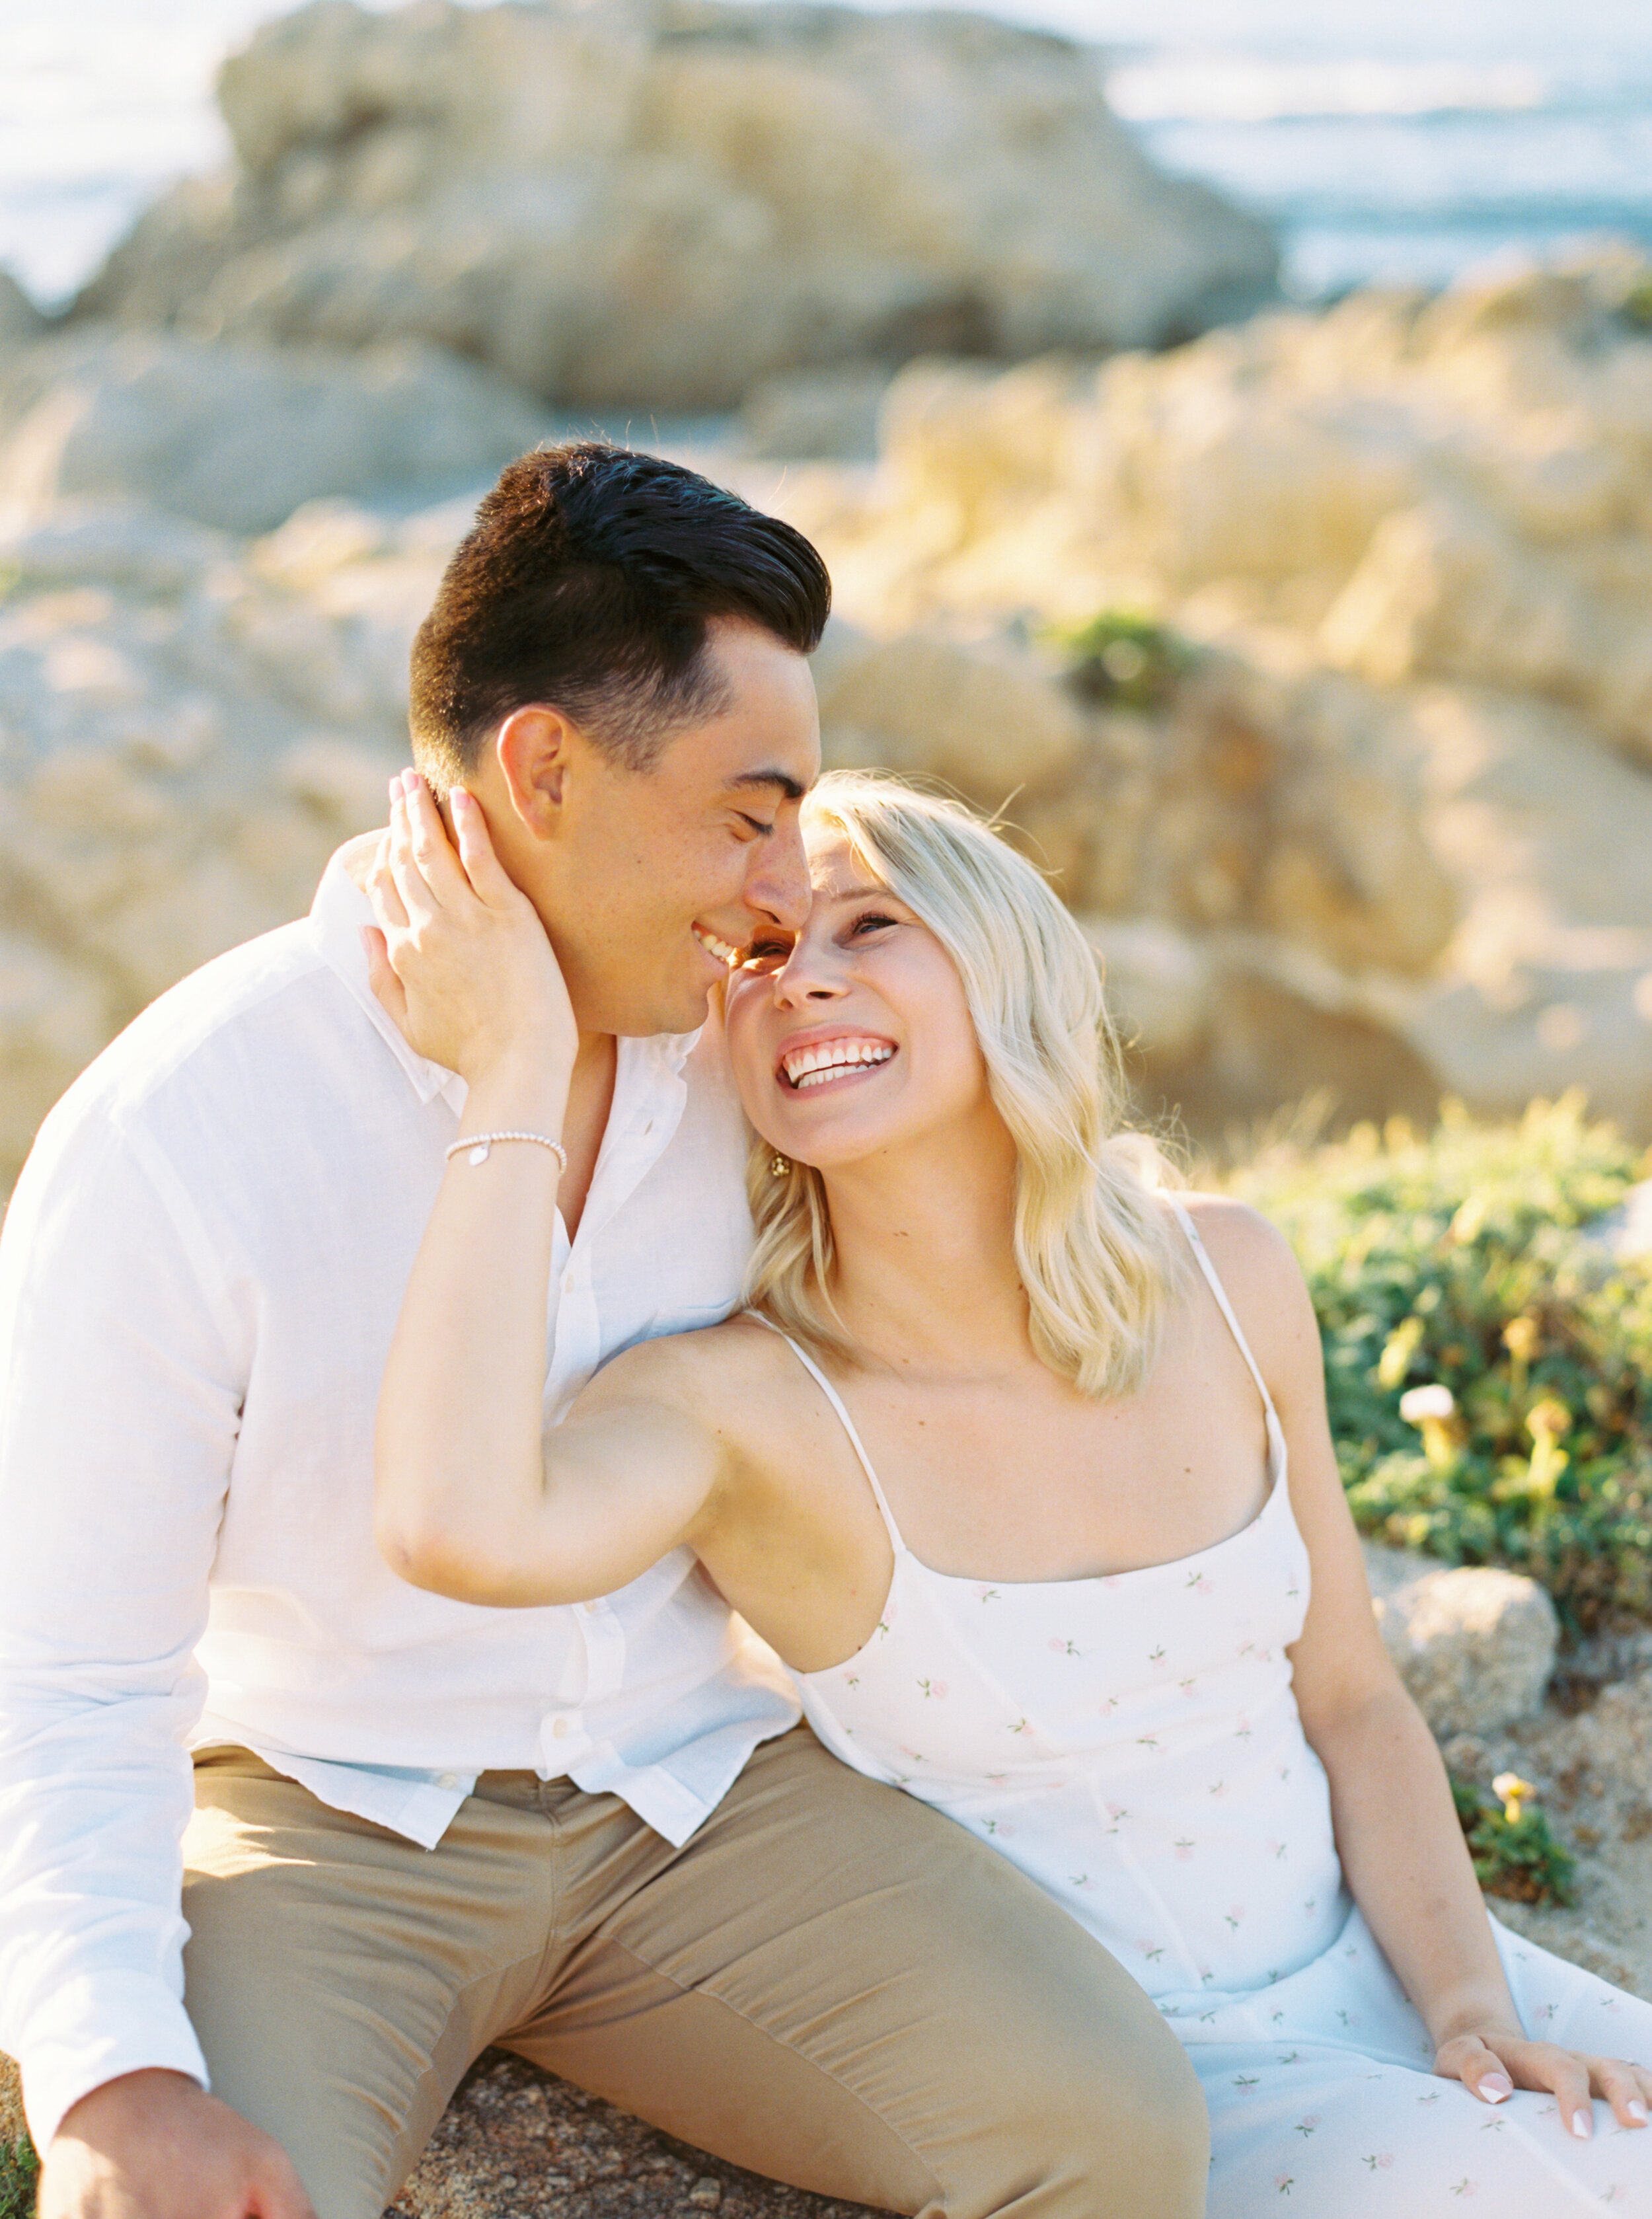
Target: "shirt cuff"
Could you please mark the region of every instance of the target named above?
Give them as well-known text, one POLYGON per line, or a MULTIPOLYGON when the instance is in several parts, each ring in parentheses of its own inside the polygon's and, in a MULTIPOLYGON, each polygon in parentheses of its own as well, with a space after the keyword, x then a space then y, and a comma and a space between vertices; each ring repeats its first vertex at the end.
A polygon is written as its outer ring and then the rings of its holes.
POLYGON ((138 1972, 113 1971, 70 1980, 56 1992, 47 2007, 32 2015, 21 2058, 24 2107, 29 2130, 38 2149, 44 2154, 69 2109, 83 2097, 116 2078, 143 2069, 175 2070, 207 2088, 209 2079, 202 2051, 182 2005, 165 1980, 138 1972))

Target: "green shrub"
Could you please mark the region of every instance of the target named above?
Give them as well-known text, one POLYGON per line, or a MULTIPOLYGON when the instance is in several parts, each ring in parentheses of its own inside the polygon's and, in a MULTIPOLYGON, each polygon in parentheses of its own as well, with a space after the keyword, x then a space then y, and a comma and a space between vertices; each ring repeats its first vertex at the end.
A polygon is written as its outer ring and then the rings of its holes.
POLYGON ((31 2146, 26 2142, 8 2144, 0 2141, 0 2219, 30 2219, 35 2210, 39 2163, 31 2146))
POLYGON ((1570 1905, 1574 1900, 1574 1856, 1554 1835, 1543 1813, 1531 1800, 1531 1790, 1524 1783, 1505 1775, 1488 1790, 1454 1775, 1450 1778, 1454 1801, 1482 1891, 1506 1899, 1570 1905))
POLYGON ((1067 658, 1066 681, 1081 699, 1097 704, 1145 708, 1162 705, 1196 658, 1189 644, 1168 628, 1143 615, 1122 610, 1107 610, 1080 626, 1056 631, 1050 637, 1067 658))
POLYGON ((1265 1153, 1227 1184, 1274 1220, 1291 1240, 1309 1281, 1325 1346, 1332 1425, 1344 1479, 1358 1525, 1375 1536, 1457 1563, 1505 1563, 1545 1584, 1572 1632, 1587 1629, 1609 1610, 1652 1617, 1652 1265, 1605 1265, 1577 1230, 1615 1205, 1648 1165, 1610 1125, 1588 1120, 1578 1098, 1533 1107, 1517 1125, 1481 1128, 1456 1110, 1425 1139, 1400 1125, 1358 1128, 1343 1143, 1265 1153), (1416 1397, 1400 1412, 1408 1388, 1448 1389, 1450 1416, 1419 1419, 1416 1397))
POLYGON ((1634 331, 1643 333, 1652 332, 1652 278, 1643 278, 1629 287, 1619 304, 1618 313, 1623 322, 1634 331))

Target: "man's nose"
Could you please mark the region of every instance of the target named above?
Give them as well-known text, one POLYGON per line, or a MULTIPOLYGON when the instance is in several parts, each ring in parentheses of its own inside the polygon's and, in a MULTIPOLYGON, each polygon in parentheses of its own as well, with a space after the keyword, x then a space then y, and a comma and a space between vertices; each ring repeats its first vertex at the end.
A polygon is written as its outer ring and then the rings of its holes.
POLYGON ((800 930, 810 907, 811 888, 800 824, 795 813, 777 822, 767 837, 755 843, 753 865, 743 892, 746 906, 792 934, 800 930))

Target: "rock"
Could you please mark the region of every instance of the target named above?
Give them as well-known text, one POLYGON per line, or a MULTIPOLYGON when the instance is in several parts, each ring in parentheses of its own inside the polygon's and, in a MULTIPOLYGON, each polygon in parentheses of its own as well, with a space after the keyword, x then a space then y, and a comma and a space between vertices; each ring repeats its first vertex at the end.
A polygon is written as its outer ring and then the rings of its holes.
POLYGON ((27 2129, 23 2116, 20 2082, 16 2067, 12 2060, 0 2054, 0 2151, 27 2141, 27 2129))
POLYGON ((241 534, 269 530, 312 497, 394 488, 398 495, 488 482, 506 462, 543 437, 546 424, 526 402, 475 367, 415 346, 348 356, 208 344, 173 334, 76 330, 9 360, 0 373, 0 502, 39 516, 65 498, 132 500, 241 534))
POLYGON ((1373 535, 1365 556, 1326 619, 1321 640, 1328 657, 1384 685, 1433 674, 1546 695, 1577 705, 1599 729, 1652 762, 1652 645, 1647 623, 1652 606, 1652 552, 1639 530, 1605 534, 1563 546, 1525 539, 1501 519, 1462 501, 1438 499, 1388 516, 1373 535))
POLYGON ((786 371, 762 379, 745 396, 741 413, 742 443, 750 454, 760 457, 809 457, 848 461, 871 460, 875 454, 879 407, 891 380, 885 365, 851 364, 827 370, 786 371))
POLYGON ((1639 1839, 1652 1836, 1652 1670, 1645 1670, 1603 1688, 1593 1705, 1576 1719, 1573 1760, 1587 1768, 1618 1806, 1618 1822, 1629 1824, 1639 1839))
POLYGON ((1088 917, 1079 919, 1102 963, 1108 1009, 1123 1042, 1178 1070, 1196 1062, 1208 1046, 1216 1010, 1217 985, 1214 964, 1194 938, 1152 921, 1088 917))
POLYGON ((1531 1098, 1582 1086, 1598 1109, 1641 1132, 1652 1118, 1652 779, 1598 745, 1582 720, 1541 702, 1470 688, 1407 688, 1394 705, 1418 767, 1421 836, 1455 894, 1459 921, 1432 978, 1388 998, 1393 1021, 1449 1091, 1487 1115, 1518 1115, 1531 1098))
POLYGON ((1038 638, 1105 615, 1154 620, 1183 640, 1193 660, 1157 705, 1093 718, 1073 774, 1018 799, 1015 814, 1078 910, 1189 935, 1219 987, 1196 1065, 1165 1066, 1158 1083, 1201 1117, 1267 1113, 1320 1071, 1341 1103, 1427 1110, 1445 1093, 1499 1117, 1574 1086, 1636 1134, 1652 1137, 1652 339, 1624 305, 1649 265, 1605 252, 1571 266, 1473 279, 1438 301, 1373 291, 1321 315, 1270 314, 1160 356, 1048 357, 1003 372, 982 364, 914 362, 884 397, 876 469, 792 473, 776 498, 827 555, 844 616, 878 636, 1038 638))
POLYGON ((830 729, 833 762, 874 763, 910 775, 943 780, 991 811, 1022 790, 1038 791, 1059 784, 1074 772, 1085 743, 1084 719, 1076 702, 1031 658, 1006 649, 974 650, 937 638, 916 635, 869 646, 825 688, 821 705, 823 724, 830 729))
POLYGON ((1310 652, 1386 684, 1431 675, 1543 694, 1576 706, 1618 745, 1652 749, 1648 463, 1652 457, 1652 341, 1623 305, 1647 273, 1643 260, 1607 252, 1575 268, 1469 280, 1439 302, 1379 290, 1357 295, 1326 314, 1267 314, 1161 354, 1124 353, 1098 366, 1071 356, 997 375, 982 365, 911 364, 892 384, 881 416, 882 469, 847 540, 879 544, 876 611, 903 624, 990 609, 1083 617, 1109 605, 1166 612, 1196 599, 1208 627, 1245 616, 1292 627, 1310 652))
POLYGON ((1518 1930, 1641 1995, 1652 1998, 1652 1637, 1643 1626, 1631 1633, 1597 1634, 1572 1653, 1543 1711, 1494 1739, 1478 1775, 1484 1783, 1500 1770, 1512 1769, 1538 1785, 1543 1811, 1576 1857, 1577 1905, 1570 1909, 1499 1904, 1495 1908, 1518 1930))
POLYGON ((405 671, 408 645, 461 522, 450 512, 398 526, 338 511, 302 513, 283 536, 252 546, 149 513, 79 507, 0 531, 0 562, 12 582, 0 614, 0 692, 6 808, 0 815, 0 1180, 14 1175, 40 1116, 94 1053, 153 995, 221 949, 304 911, 326 856, 343 837, 382 821, 385 775, 406 759, 405 671))
POLYGON ((1632 1186, 1619 1207, 1585 1228, 1585 1239, 1613 1263, 1652 1257, 1652 1178, 1632 1186))
POLYGON ((0 349, 36 339, 47 328, 47 321, 22 288, 7 270, 0 267, 0 349))
POLYGON ((1554 1666, 1559 1630, 1554 1607, 1545 1591, 1530 1578, 1494 1567, 1420 1568, 1427 1560, 1406 1558, 1398 1569, 1383 1561, 1396 1553, 1366 1548, 1368 1566, 1375 1560, 1374 1602, 1385 1646, 1436 1735, 1487 1735, 1537 1712, 1554 1666))
POLYGON ((1015 357, 1043 348, 1153 345, 1196 329, 1272 290, 1276 252, 1264 228, 1197 184, 1158 175, 1104 105, 1098 61, 1063 39, 960 13, 866 16, 851 8, 705 0, 599 0, 593 7, 468 8, 438 0, 381 15, 339 0, 319 1, 260 33, 223 71, 220 95, 239 164, 233 180, 183 186, 143 219, 84 295, 84 306, 130 322, 179 324, 220 336, 359 345, 393 337, 422 338, 489 363, 534 394, 584 406, 728 407, 775 372, 850 362, 894 364, 925 350, 1015 357))

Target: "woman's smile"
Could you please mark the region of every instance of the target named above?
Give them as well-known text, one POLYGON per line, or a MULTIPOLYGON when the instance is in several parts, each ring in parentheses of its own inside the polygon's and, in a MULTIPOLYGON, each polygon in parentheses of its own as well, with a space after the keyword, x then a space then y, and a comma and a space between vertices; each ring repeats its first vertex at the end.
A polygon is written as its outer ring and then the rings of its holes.
POLYGON ((782 1050, 778 1065, 778 1078, 793 1092, 812 1091, 852 1077, 860 1077, 888 1062, 897 1053, 892 1041, 860 1034, 837 1033, 825 1038, 817 1037, 789 1045, 782 1050))

